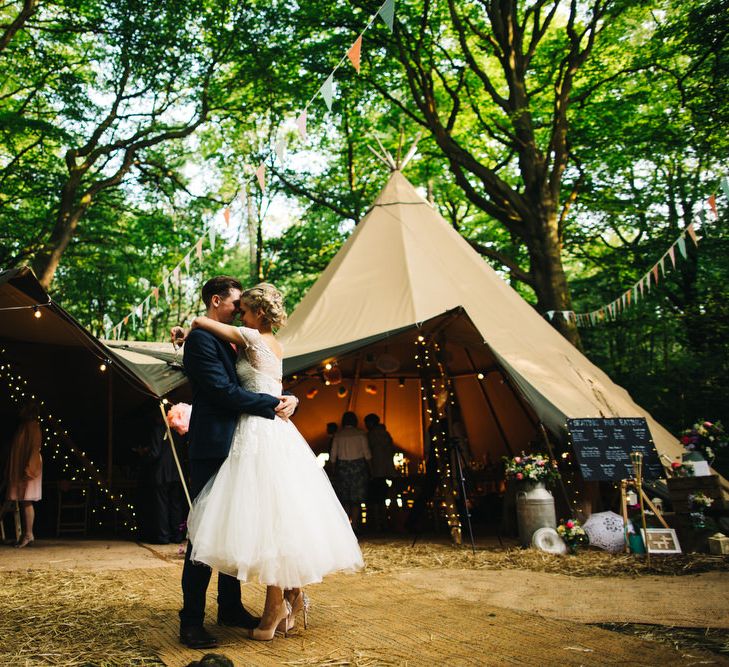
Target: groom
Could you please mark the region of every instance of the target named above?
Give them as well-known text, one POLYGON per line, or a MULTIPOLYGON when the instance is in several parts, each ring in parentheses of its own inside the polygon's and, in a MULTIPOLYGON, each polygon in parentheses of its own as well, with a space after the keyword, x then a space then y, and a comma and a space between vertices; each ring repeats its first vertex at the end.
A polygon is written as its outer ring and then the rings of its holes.
MULTIPOLYGON (((202 328, 191 330, 185 341, 183 361, 185 370, 193 389, 192 413, 188 430, 191 497, 196 497, 227 457, 239 415, 243 413, 274 419, 276 415, 287 419, 293 413, 298 401, 294 396, 279 397, 247 391, 239 385, 235 369, 236 353, 231 344, 221 341, 202 328)), ((192 545, 188 543, 182 575, 183 607, 180 613, 180 641, 191 648, 211 648, 217 646, 216 638, 204 629, 205 601, 211 570, 208 566, 191 562, 190 557, 192 545)), ((242 286, 234 277, 217 276, 203 284, 202 295, 207 317, 226 324, 231 324, 238 313, 242 286)), ((247 628, 256 628, 260 619, 251 615, 242 605, 240 583, 235 577, 218 573, 218 624, 247 628)), ((176 326, 172 331, 174 338, 179 330, 176 326)))

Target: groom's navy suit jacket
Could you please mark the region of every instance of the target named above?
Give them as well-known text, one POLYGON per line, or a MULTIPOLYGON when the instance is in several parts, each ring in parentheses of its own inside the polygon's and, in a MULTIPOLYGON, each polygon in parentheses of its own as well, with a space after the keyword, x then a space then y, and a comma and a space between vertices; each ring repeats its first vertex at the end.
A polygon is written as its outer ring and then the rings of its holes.
POLYGON ((241 413, 251 414, 271 419, 275 417, 274 409, 279 402, 278 398, 266 394, 247 391, 240 386, 235 370, 236 354, 231 345, 218 339, 210 333, 201 329, 193 329, 185 340, 183 361, 184 367, 193 389, 193 402, 188 434, 190 460, 211 459, 223 459, 227 457, 238 418, 241 413))

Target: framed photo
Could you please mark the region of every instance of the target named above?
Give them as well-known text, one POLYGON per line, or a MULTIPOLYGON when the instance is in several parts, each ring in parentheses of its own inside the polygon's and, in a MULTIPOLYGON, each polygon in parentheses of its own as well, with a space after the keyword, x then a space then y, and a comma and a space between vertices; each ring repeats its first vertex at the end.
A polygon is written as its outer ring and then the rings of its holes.
POLYGON ((676 533, 674 529, 658 528, 649 528, 646 530, 641 529, 641 534, 648 553, 653 554, 674 554, 681 553, 681 550, 676 533))

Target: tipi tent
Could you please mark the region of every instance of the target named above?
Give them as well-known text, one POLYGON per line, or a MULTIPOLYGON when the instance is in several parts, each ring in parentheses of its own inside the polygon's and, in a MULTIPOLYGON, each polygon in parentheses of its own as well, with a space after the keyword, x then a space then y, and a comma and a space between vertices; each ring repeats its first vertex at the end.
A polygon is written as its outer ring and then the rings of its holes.
POLYGON ((437 359, 451 380, 474 460, 497 460, 500 455, 527 448, 544 426, 555 441, 565 442, 567 418, 645 416, 658 452, 671 460, 681 453, 679 442, 606 375, 575 348, 510 287, 418 193, 398 169, 393 171, 375 203, 290 317, 278 337, 285 349, 285 372, 290 390, 304 400, 295 422, 316 450, 326 443, 325 424, 337 420, 343 411, 351 408, 361 417, 369 411, 382 415, 397 444, 417 457, 422 452, 428 404, 421 396, 424 348, 419 338, 438 341, 437 359))

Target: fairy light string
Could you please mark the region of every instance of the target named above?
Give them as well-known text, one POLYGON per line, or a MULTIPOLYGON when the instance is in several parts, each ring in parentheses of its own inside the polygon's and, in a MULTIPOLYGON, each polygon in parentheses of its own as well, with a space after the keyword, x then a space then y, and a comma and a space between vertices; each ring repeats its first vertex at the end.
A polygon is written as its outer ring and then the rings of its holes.
MULTIPOLYGON (((12 365, 6 358, 0 358, 0 380, 5 382, 11 400, 19 407, 28 400, 35 400, 39 407, 39 420, 43 436, 43 444, 45 452, 50 452, 52 460, 56 462, 59 471, 69 482, 91 482, 107 500, 99 499, 100 507, 91 507, 91 514, 96 515, 98 510, 104 511, 111 510, 116 514, 121 514, 123 526, 132 531, 137 529, 135 507, 125 499, 123 493, 115 493, 106 484, 104 477, 90 457, 73 443, 64 424, 49 412, 45 403, 22 375, 12 365), (74 459, 81 463, 81 468, 74 463, 74 459)), ((104 524, 98 517, 92 517, 98 527, 104 524)), ((5 356, 6 351, 2 348, 0 355, 5 356)))

